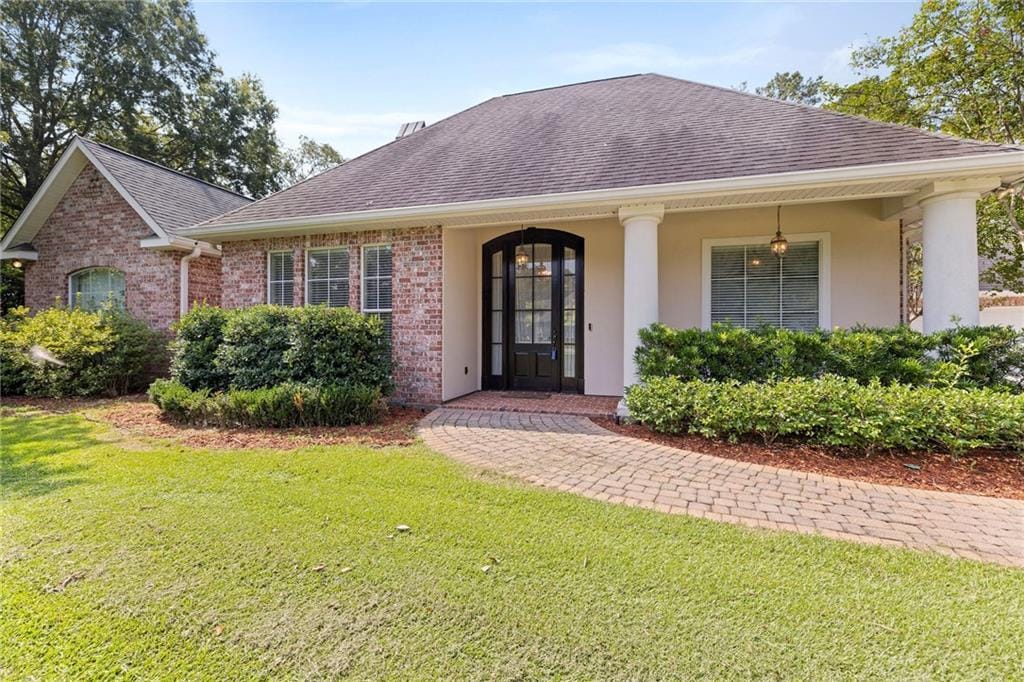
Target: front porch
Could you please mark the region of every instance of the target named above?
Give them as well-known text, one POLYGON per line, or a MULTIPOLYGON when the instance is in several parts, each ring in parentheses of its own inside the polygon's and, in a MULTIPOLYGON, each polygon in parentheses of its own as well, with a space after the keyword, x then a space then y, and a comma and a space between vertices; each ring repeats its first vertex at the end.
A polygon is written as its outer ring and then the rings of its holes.
POLYGON ((605 396, 529 391, 499 391, 485 390, 475 392, 444 403, 445 408, 475 411, 525 413, 551 415, 566 415, 586 417, 610 417, 614 416, 620 396, 605 396))
POLYGON ((447 401, 484 389, 520 389, 619 397, 636 379, 633 357, 639 330, 657 321, 674 327, 708 327, 716 321, 751 327, 766 324, 796 329, 896 326, 905 321, 905 223, 921 221, 924 245, 925 332, 978 321, 975 202, 989 180, 980 183, 930 184, 908 197, 909 183, 890 190, 901 195, 830 200, 813 195, 801 202, 790 199, 750 206, 680 208, 663 202, 604 209, 604 217, 574 217, 564 213, 515 225, 476 226, 455 224, 443 225, 443 401, 447 401), (789 250, 781 260, 768 248, 777 228, 787 238, 789 250))

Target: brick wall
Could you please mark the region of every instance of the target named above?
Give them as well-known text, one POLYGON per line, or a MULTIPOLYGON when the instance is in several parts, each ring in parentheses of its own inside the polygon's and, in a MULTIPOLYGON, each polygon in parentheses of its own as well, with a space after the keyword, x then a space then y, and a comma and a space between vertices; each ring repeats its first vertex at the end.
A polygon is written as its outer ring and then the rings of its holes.
POLYGON ((302 305, 304 298, 304 279, 305 249, 328 246, 345 246, 349 248, 350 272, 349 286, 350 306, 360 310, 361 246, 369 244, 391 244, 393 254, 393 324, 392 341, 397 400, 417 404, 438 404, 441 400, 441 370, 442 250, 440 227, 422 227, 230 242, 223 243, 222 274, 222 306, 227 307, 244 307, 266 302, 267 251, 292 250, 295 269, 294 300, 296 305, 302 305))
MULTIPOLYGON (((180 252, 165 252, 141 248, 139 240, 152 236, 151 230, 134 210, 92 165, 87 165, 72 184, 32 242, 40 254, 38 262, 26 263, 25 304, 32 309, 51 307, 55 301, 67 304, 69 277, 72 272, 89 267, 112 267, 124 272, 126 284, 126 305, 129 312, 157 329, 166 329, 178 316, 179 300, 178 279, 180 252)), ((211 290, 213 274, 207 271, 200 279, 206 279, 199 289, 211 290)))
POLYGON ((189 276, 188 295, 190 307, 197 303, 204 303, 215 306, 219 306, 221 302, 221 263, 219 258, 203 256, 189 261, 189 276))

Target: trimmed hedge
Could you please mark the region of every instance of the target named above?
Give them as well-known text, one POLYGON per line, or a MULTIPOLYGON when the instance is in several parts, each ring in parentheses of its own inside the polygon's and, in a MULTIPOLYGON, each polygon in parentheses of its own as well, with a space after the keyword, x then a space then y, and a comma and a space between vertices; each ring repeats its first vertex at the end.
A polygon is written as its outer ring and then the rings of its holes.
POLYGON ((641 344, 636 351, 635 359, 641 379, 647 381, 657 377, 674 377, 684 380, 737 381, 741 382, 820 377, 830 374, 851 378, 862 384, 876 380, 885 385, 895 384, 948 386, 953 385, 965 388, 991 388, 1021 392, 1024 388, 1024 333, 1002 326, 956 328, 927 335, 902 327, 881 329, 855 328, 847 330, 800 332, 768 327, 748 329, 716 324, 710 329, 674 329, 658 323, 640 331, 641 344))
POLYGON ((259 305, 250 308, 227 310, 205 306, 195 307, 174 326, 178 336, 172 344, 171 376, 192 390, 257 389, 291 382, 313 385, 360 385, 376 387, 385 395, 392 390, 390 351, 381 321, 375 317, 363 315, 349 308, 329 308, 324 306, 290 307, 259 305))
POLYGON ((0 391, 5 395, 25 394, 30 396, 61 397, 123 394, 143 387, 162 356, 161 337, 144 323, 123 312, 108 308, 92 312, 73 307, 54 307, 30 316, 28 308, 20 307, 12 310, 0 320, 0 391))
POLYGON ((664 433, 696 433, 707 437, 735 439, 755 435, 769 444, 779 438, 794 438, 823 445, 848 447, 871 452, 876 449, 941 450, 957 453, 978 447, 1024 449, 1024 396, 995 390, 927 387, 917 388, 896 384, 885 386, 875 379, 864 386, 853 379, 828 375, 820 379, 794 378, 765 383, 685 381, 675 377, 656 377, 627 391, 626 402, 633 418, 664 433))
POLYGON ((206 387, 212 390, 226 390, 230 381, 230 376, 215 360, 217 352, 223 343, 224 329, 228 319, 228 311, 217 307, 202 304, 194 307, 172 327, 176 335, 170 346, 172 355, 170 369, 172 376, 186 386, 192 388, 206 387))
POLYGON ((211 393, 208 389, 192 390, 177 381, 162 379, 151 384, 148 395, 167 417, 176 422, 197 425, 272 427, 342 426, 372 423, 378 420, 387 408, 379 389, 355 385, 329 385, 313 386, 289 383, 272 387, 249 390, 234 389, 220 393, 211 393))

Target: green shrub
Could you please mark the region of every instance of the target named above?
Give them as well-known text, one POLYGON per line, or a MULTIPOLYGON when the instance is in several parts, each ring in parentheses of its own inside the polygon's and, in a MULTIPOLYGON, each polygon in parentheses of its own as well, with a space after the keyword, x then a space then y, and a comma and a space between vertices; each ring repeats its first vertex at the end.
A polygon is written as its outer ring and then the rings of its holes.
POLYGON ((150 386, 147 392, 151 401, 159 407, 161 411, 173 421, 184 423, 206 424, 208 420, 204 410, 210 399, 210 391, 206 389, 191 390, 183 384, 175 380, 167 379, 157 379, 150 386))
POLYGON ((1024 449, 1024 396, 996 390, 883 385, 876 379, 863 386, 853 379, 828 375, 819 379, 794 378, 765 383, 684 381, 674 377, 659 377, 631 388, 625 398, 632 417, 662 433, 697 433, 709 437, 734 439, 755 435, 769 444, 779 437, 867 451, 878 449, 936 449, 955 452, 982 447, 1024 449))
POLYGON ((800 332, 766 327, 747 329, 716 324, 710 329, 674 329, 657 323, 640 332, 641 344, 634 356, 642 380, 671 376, 684 380, 698 379, 741 382, 820 377, 829 374, 851 378, 864 385, 876 379, 884 385, 895 384, 998 388, 1020 392, 1024 387, 1024 335, 1007 327, 985 327, 959 328, 927 335, 902 327, 880 329, 856 328, 847 330, 800 332))
POLYGON ((250 390, 232 389, 222 393, 213 394, 204 389, 193 391, 175 380, 158 380, 150 386, 149 397, 171 421, 199 425, 268 427, 325 426, 342 426, 377 422, 386 409, 380 389, 356 385, 330 385, 312 386, 292 383, 250 390))
POLYGON ((214 391, 226 390, 231 378, 219 362, 214 361, 223 342, 224 331, 228 318, 228 312, 220 308, 203 304, 195 307, 180 319, 173 327, 176 336, 171 345, 172 358, 170 368, 172 376, 190 389, 207 388, 214 391))
POLYGON ((0 357, 3 393, 8 395, 20 393, 36 396, 59 397, 125 393, 143 386, 160 353, 159 345, 160 337, 143 323, 122 312, 107 308, 94 312, 73 308, 55 307, 30 316, 26 308, 12 309, 0 326, 0 357))
POLYGON ((291 379, 291 369, 285 364, 284 356, 290 345, 292 320, 303 309, 271 305, 261 305, 229 311, 223 331, 223 341, 218 349, 215 361, 219 369, 230 377, 231 388, 252 389, 281 384, 291 379))
POLYGON ((177 337, 173 342, 172 377, 191 389, 207 388, 214 393, 231 388, 247 390, 274 386, 289 382, 316 385, 354 384, 378 387, 386 395, 392 388, 390 354, 381 320, 349 309, 312 306, 301 308, 263 305, 245 309, 227 310, 205 306, 194 308, 175 326, 177 337))
POLYGON ((283 358, 290 369, 291 381, 308 384, 357 384, 380 387, 385 393, 389 393, 391 386, 390 350, 386 342, 383 325, 379 318, 363 315, 349 308, 331 308, 323 306, 311 306, 300 309, 292 318, 291 343, 283 358))

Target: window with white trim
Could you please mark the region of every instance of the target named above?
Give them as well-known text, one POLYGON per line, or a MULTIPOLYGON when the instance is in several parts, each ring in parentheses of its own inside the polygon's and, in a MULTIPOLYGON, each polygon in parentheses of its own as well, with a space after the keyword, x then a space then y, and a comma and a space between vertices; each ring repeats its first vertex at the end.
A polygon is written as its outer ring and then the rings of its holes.
POLYGON ((326 305, 330 307, 344 307, 349 305, 349 250, 343 246, 338 248, 311 249, 306 252, 306 295, 305 300, 308 305, 326 305))
POLYGON ((387 338, 391 339, 392 323, 392 249, 390 245, 372 245, 363 247, 362 258, 362 312, 378 316, 384 324, 387 338))
POLYGON ((123 310, 125 306, 125 277, 123 273, 113 268, 89 268, 73 273, 69 279, 69 300, 71 305, 85 310, 94 311, 108 304, 117 309, 123 310))
POLYGON ((267 297, 268 303, 277 305, 290 306, 294 305, 294 271, 293 252, 289 251, 274 251, 268 252, 268 278, 267 297))
POLYGON ((795 330, 812 330, 828 324, 822 317, 822 242, 818 240, 791 240, 786 255, 780 258, 773 255, 767 242, 711 244, 709 259, 710 272, 704 276, 711 295, 704 300, 709 307, 710 323, 726 323, 749 328, 765 325, 795 330))

